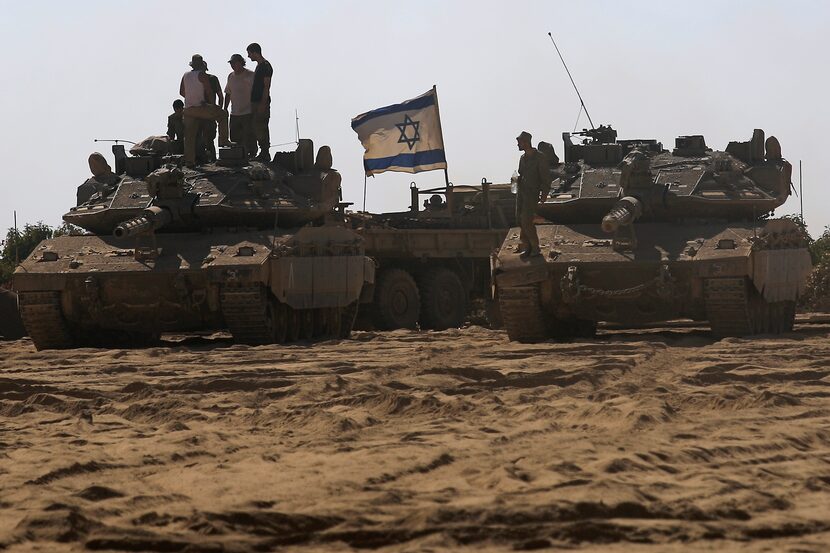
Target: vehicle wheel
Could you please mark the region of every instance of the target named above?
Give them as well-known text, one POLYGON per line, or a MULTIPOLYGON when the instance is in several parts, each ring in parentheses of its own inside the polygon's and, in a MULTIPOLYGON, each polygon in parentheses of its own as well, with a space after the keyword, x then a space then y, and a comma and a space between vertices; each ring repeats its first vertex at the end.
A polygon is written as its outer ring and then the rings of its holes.
POLYGON ((441 330, 449 328, 457 328, 463 325, 467 317, 467 295, 462 282, 457 273, 445 268, 440 268, 424 274, 421 280, 421 324, 422 328, 441 330))
POLYGON ((376 282, 374 299, 375 325, 382 330, 390 330, 400 328, 415 328, 419 318, 420 310, 420 295, 415 281, 409 273, 400 269, 387 269, 380 274, 376 282))

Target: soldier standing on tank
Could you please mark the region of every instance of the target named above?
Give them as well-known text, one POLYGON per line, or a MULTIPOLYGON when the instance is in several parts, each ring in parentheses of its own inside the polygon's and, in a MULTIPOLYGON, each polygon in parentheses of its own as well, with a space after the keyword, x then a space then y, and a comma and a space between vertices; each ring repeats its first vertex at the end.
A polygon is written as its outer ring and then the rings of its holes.
MULTIPOLYGON (((203 120, 201 123, 201 133, 202 141, 208 161, 216 161, 216 152, 214 142, 216 135, 216 121, 203 120)), ((206 61, 204 63, 204 69, 210 85, 210 90, 207 94, 207 102, 222 107, 224 101, 221 84, 217 76, 208 73, 208 65, 206 61)))
POLYGON ((228 76, 225 91, 224 107, 227 111, 230 104, 230 134, 231 140, 238 144, 243 144, 249 157, 255 156, 257 144, 253 128, 253 117, 251 101, 251 93, 253 85, 254 72, 245 68, 246 61, 241 54, 233 54, 228 62, 233 70, 228 76))
POLYGON ((205 64, 201 55, 194 54, 190 63, 192 70, 183 75, 180 86, 180 94, 185 98, 183 116, 185 130, 184 149, 185 164, 189 167, 194 167, 196 162, 196 145, 200 129, 199 123, 203 120, 216 121, 219 126, 219 146, 231 146, 228 137, 228 113, 218 105, 209 103, 208 99, 213 94, 210 81, 205 72, 205 64))
POLYGON ((270 89, 273 72, 271 64, 263 57, 261 47, 258 43, 251 43, 247 48, 248 57, 253 61, 258 62, 254 75, 251 93, 251 100, 253 115, 253 125, 256 138, 259 144, 259 154, 257 158, 261 161, 270 161, 270 139, 268 126, 270 117, 270 89))
POLYGON ((176 99, 173 103, 174 113, 168 116, 167 131, 167 135, 169 139, 169 150, 171 154, 183 154, 184 128, 183 116, 184 104, 181 99, 176 99))
POLYGON ((541 255, 537 231, 533 222, 537 206, 549 190, 551 181, 548 160, 544 155, 531 145, 532 135, 523 130, 517 138, 518 149, 524 152, 520 159, 518 170, 519 175, 518 182, 516 204, 516 212, 517 220, 521 230, 520 235, 520 244, 517 250, 522 252, 521 258, 534 257, 541 255))

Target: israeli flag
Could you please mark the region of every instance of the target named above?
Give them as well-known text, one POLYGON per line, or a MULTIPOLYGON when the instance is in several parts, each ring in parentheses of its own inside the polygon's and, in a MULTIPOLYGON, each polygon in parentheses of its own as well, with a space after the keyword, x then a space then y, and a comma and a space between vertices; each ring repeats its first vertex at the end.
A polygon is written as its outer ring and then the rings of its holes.
POLYGON ((428 92, 411 100, 370 111, 354 117, 351 125, 365 149, 364 166, 367 176, 389 171, 396 171, 412 173, 447 168, 438 107, 436 87, 428 92))

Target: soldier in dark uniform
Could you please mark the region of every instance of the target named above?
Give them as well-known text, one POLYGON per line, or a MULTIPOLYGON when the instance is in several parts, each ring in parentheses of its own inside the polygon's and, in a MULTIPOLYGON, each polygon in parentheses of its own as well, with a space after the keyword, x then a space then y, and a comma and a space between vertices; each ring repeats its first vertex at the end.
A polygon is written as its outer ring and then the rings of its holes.
POLYGON ((522 257, 535 257, 541 255, 538 236, 533 220, 535 216, 537 206, 549 192, 551 183, 551 178, 548 161, 545 155, 532 146, 530 133, 523 131, 517 138, 518 149, 524 152, 520 159, 518 171, 519 175, 517 188, 516 209, 517 220, 521 229, 519 250, 522 257))
POLYGON ((184 104, 182 100, 178 99, 173 102, 174 113, 168 116, 167 133, 169 141, 169 150, 171 154, 183 154, 184 127, 183 116, 184 104))
MULTIPOLYGON (((200 124, 202 131, 202 143, 204 147, 208 161, 217 161, 216 152, 214 142, 216 135, 217 126, 216 121, 210 120, 203 120, 200 124)), ((217 105, 222 108, 224 100, 221 84, 217 76, 207 73, 208 67, 206 61, 204 64, 205 74, 208 79, 211 91, 207 96, 207 103, 217 105)))

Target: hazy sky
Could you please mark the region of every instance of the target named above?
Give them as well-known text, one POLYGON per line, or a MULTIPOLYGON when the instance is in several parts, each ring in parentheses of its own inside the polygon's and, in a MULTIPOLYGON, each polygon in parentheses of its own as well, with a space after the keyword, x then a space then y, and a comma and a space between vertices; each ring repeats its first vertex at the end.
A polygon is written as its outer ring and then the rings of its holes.
MULTIPOLYGON (((554 144, 561 156, 561 132, 572 130, 580 106, 546 33, 553 31, 595 123, 611 123, 623 138, 657 138, 670 148, 677 134, 704 134, 708 145, 722 150, 729 140, 749 140, 755 127, 777 136, 798 180, 798 160, 804 163, 804 214, 814 236, 830 223, 830 137, 828 57, 830 50, 830 3, 822 1, 554 1, 534 2, 421 0, 416 3, 382 1, 200 2, 115 1, 51 2, 0 0, 0 49, 5 83, 0 90, 6 129, 0 137, 3 166, 0 188, 0 229, 11 227, 14 208, 20 223, 40 220, 55 226, 75 200, 75 188, 88 177, 87 156, 98 149, 111 160, 110 144, 94 144, 93 138, 122 138, 135 141, 163 132, 182 76, 193 53, 201 53, 224 85, 230 56, 256 40, 274 67, 271 143, 293 141, 295 108, 299 111, 301 136, 332 147, 335 165, 342 173, 345 200, 362 205, 362 148, 350 126, 350 119, 359 113, 419 95, 436 84, 438 90, 450 179, 457 184, 508 180, 518 161, 514 137, 523 129, 554 144)), ((406 210, 410 180, 424 188, 443 184, 442 171, 416 174, 387 173, 368 179, 368 210, 406 210)), ((793 196, 778 214, 798 212, 799 200, 793 196)))

